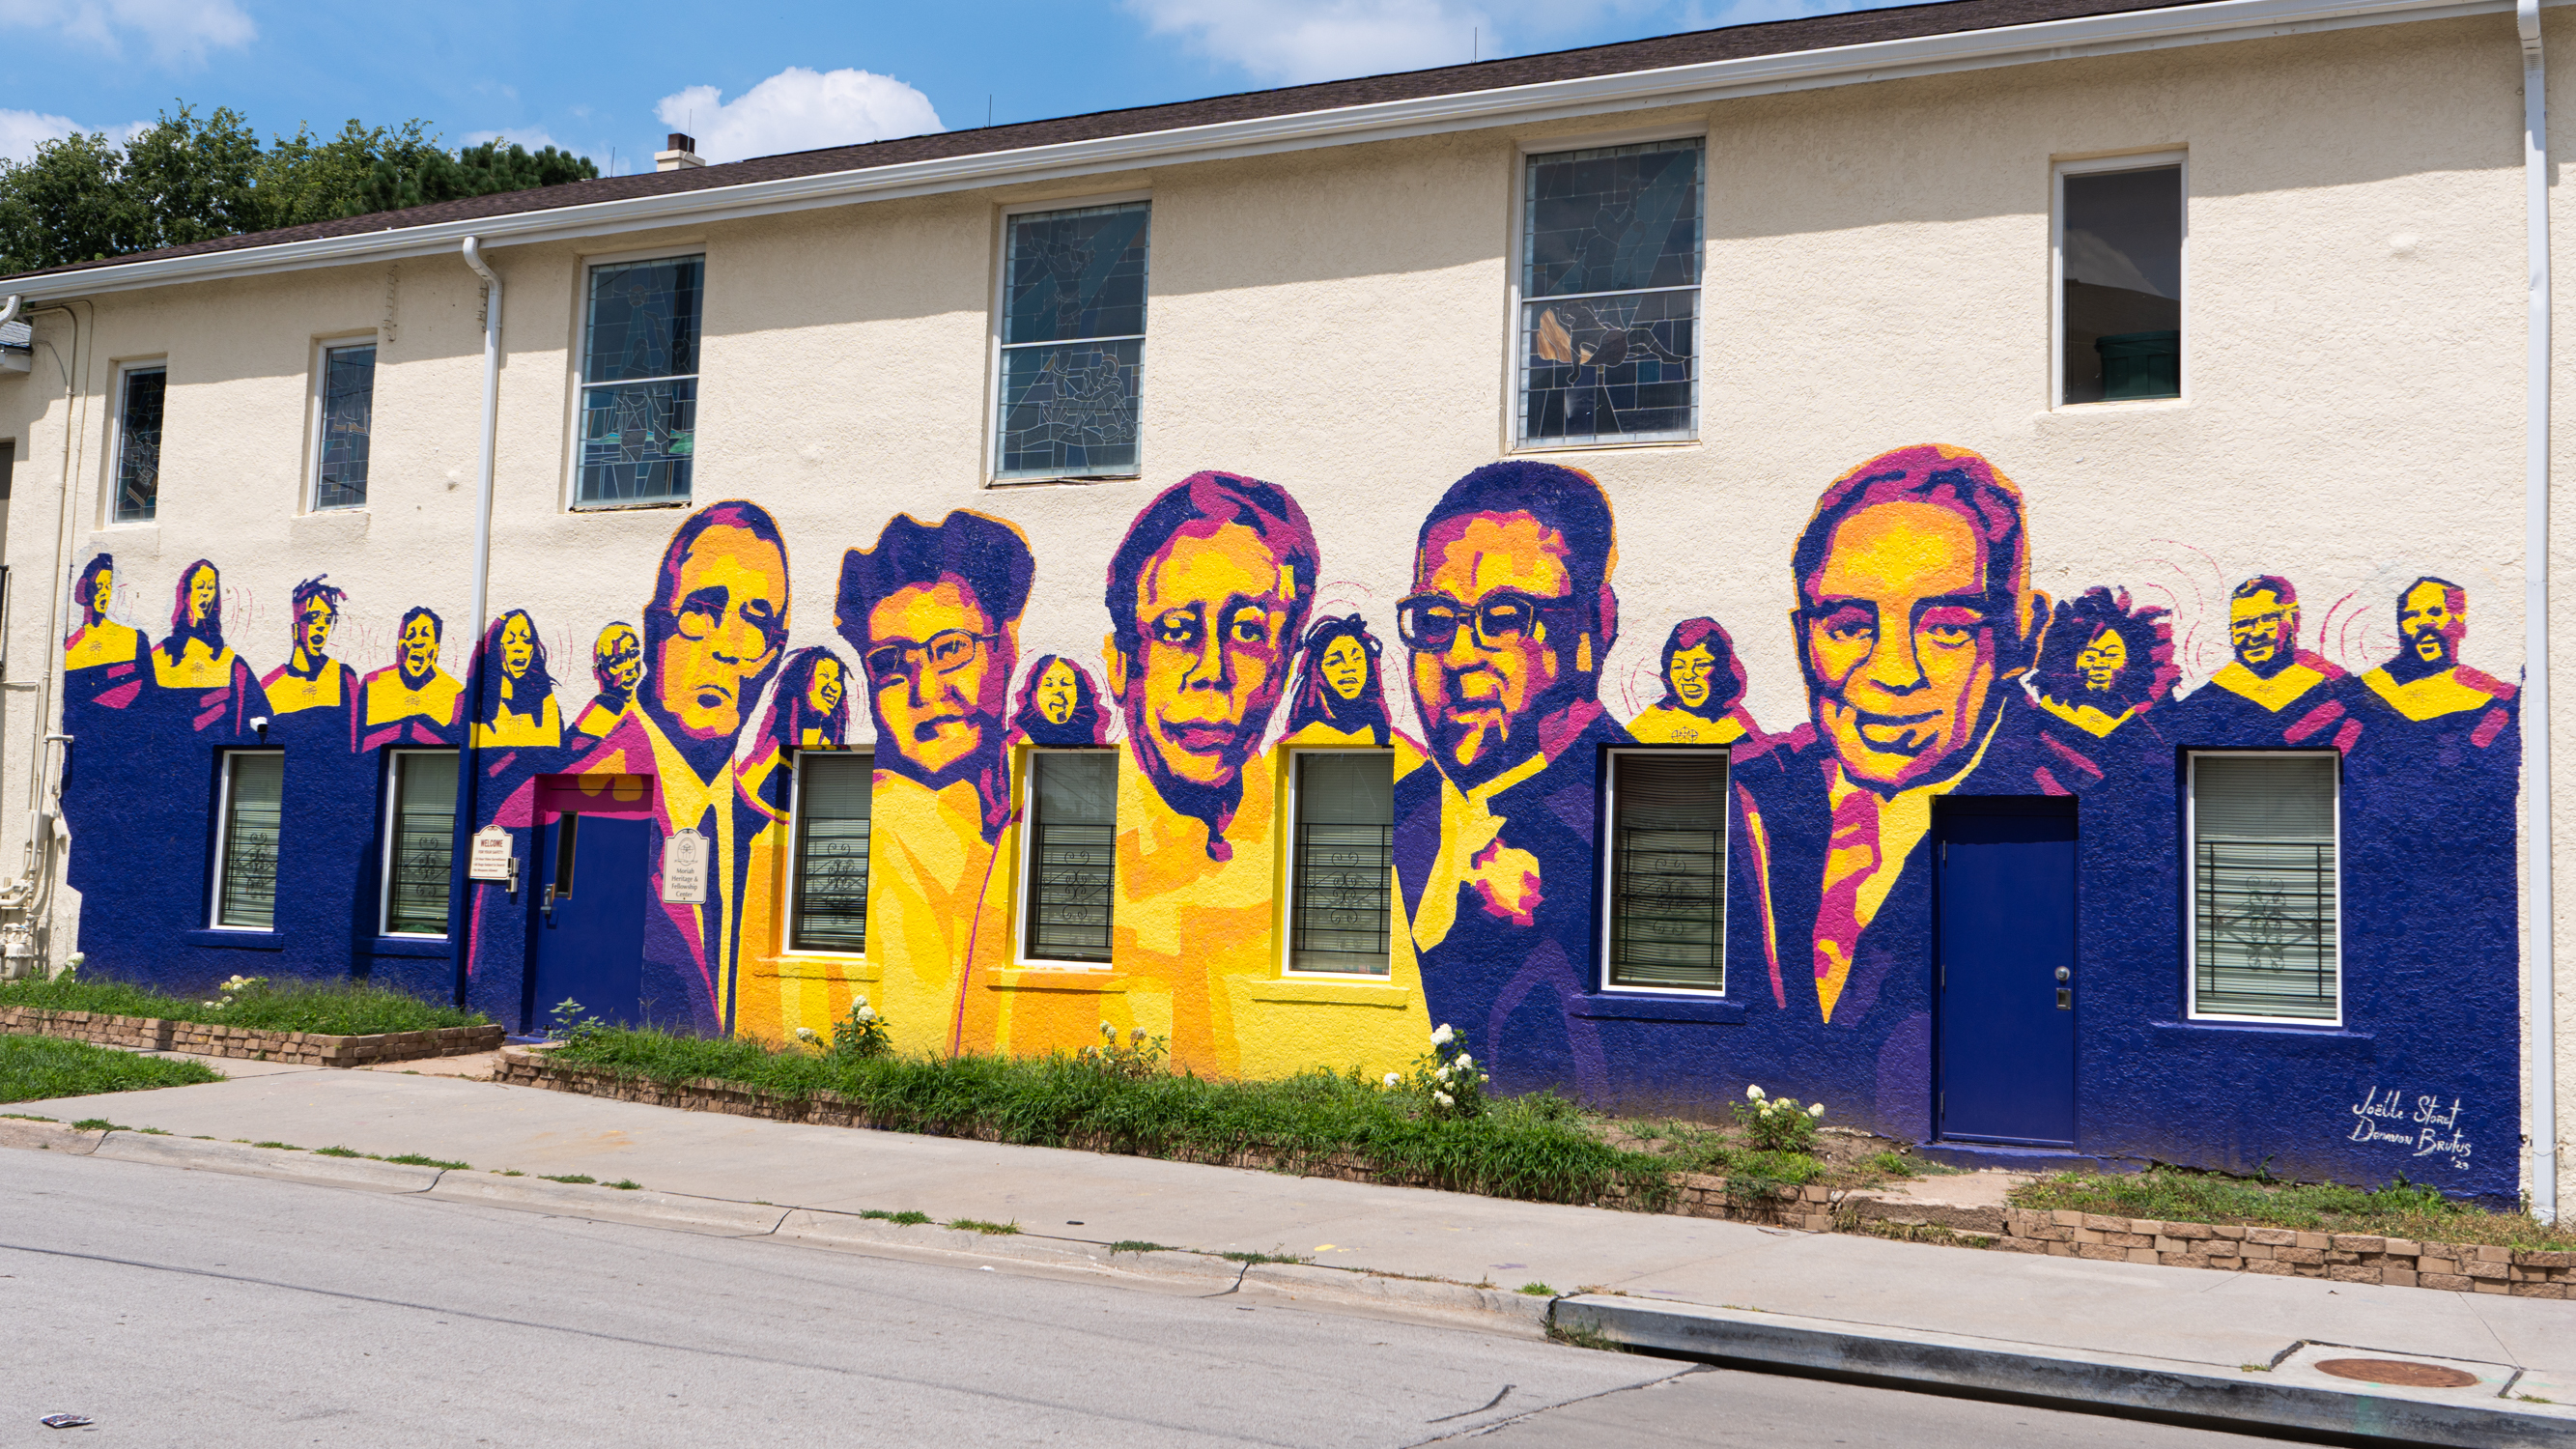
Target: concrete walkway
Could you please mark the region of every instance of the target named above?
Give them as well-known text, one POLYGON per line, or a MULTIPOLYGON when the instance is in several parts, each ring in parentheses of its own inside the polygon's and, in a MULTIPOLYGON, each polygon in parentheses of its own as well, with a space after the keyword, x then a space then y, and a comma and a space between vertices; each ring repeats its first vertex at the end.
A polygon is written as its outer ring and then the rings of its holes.
POLYGON ((658 1192, 845 1212, 878 1209, 1016 1222, 1029 1237, 1095 1244, 1134 1240, 1205 1251, 1278 1251, 1329 1265, 1517 1288, 1529 1283, 1876 1326, 2227 1367, 2270 1363, 2301 1340, 2522 1367, 2535 1383, 2576 1390, 2576 1303, 2018 1255, 1325 1180, 1144 1159, 702 1114, 404 1071, 335 1071, 226 1061, 224 1083, 19 1104, 14 1109, 68 1122, 92 1117, 173 1134, 461 1160, 480 1170, 632 1180, 658 1192))

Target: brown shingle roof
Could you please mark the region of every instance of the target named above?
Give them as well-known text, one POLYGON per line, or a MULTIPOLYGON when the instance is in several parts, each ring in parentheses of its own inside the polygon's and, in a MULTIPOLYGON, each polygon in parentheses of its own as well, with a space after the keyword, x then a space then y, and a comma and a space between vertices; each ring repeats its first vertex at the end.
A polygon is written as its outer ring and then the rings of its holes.
POLYGON ((517 214, 611 201, 1381 103, 2094 16, 2169 8, 2198 0, 1948 0, 1935 3, 1754 24, 1471 64, 1404 72, 770 156, 707 167, 604 178, 220 238, 17 275, 55 275, 106 266, 517 214))

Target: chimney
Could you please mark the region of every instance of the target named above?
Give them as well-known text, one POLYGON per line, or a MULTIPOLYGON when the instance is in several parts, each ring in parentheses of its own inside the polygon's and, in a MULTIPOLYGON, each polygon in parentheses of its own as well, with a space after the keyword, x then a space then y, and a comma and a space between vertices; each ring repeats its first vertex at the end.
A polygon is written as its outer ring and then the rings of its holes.
POLYGON ((682 133, 669 133, 667 139, 668 149, 655 154, 656 171, 662 171, 703 167, 708 163, 695 152, 695 138, 682 133))

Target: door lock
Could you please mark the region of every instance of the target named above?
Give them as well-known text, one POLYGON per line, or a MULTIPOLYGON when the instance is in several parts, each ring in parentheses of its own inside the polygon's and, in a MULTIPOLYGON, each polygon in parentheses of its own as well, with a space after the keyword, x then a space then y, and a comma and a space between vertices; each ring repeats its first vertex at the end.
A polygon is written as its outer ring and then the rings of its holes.
POLYGON ((542 908, 547 919, 551 922, 556 902, 556 886, 550 883, 543 887, 542 908))
POLYGON ((2071 1011, 2072 1007, 2071 997, 2072 993, 2070 988, 2057 988, 2056 993, 2056 1003, 2057 1009, 2071 1011))

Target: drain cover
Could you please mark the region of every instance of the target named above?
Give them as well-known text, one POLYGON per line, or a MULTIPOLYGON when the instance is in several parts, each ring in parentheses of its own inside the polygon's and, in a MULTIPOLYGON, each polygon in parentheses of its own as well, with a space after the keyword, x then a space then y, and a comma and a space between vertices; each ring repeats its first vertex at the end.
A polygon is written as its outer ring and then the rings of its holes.
POLYGON ((2463 1388, 2476 1386, 2480 1379, 2476 1375, 2460 1369, 2425 1363, 2369 1358, 2339 1358, 2320 1361, 2313 1365, 2318 1371, 2341 1378, 2393 1386, 2424 1388, 2463 1388))

